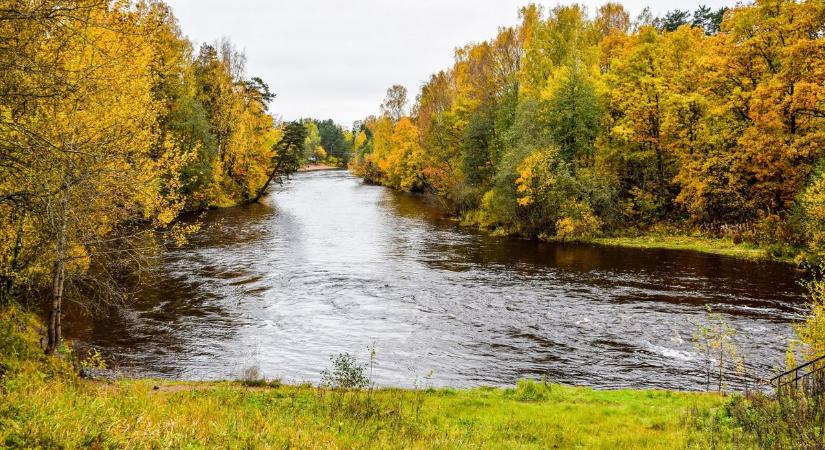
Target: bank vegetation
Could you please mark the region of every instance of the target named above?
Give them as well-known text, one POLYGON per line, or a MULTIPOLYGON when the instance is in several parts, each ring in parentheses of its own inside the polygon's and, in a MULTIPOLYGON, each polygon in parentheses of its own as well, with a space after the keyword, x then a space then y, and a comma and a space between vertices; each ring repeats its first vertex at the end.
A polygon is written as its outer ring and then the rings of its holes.
POLYGON ((550 240, 588 240, 601 237, 633 237, 663 234, 705 239, 705 244, 743 243, 763 249, 766 256, 799 262, 822 260, 825 247, 825 38, 825 4, 820 0, 759 0, 716 11, 701 5, 692 11, 674 10, 657 18, 647 9, 633 19, 621 4, 608 3, 593 11, 576 4, 545 9, 534 4, 521 8, 519 25, 501 28, 491 39, 458 47, 453 66, 432 75, 417 93, 410 109, 403 85, 390 88, 380 114, 362 121, 369 138, 355 152, 350 169, 367 180, 405 191, 435 192, 464 222, 497 231, 550 240))

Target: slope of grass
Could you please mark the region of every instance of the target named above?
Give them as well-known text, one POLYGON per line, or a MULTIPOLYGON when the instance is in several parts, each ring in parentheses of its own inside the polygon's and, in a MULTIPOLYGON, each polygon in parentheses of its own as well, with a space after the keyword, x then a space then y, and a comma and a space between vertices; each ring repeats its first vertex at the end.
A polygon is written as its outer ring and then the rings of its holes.
POLYGON ((708 410, 721 406, 724 398, 710 395, 647 391, 602 391, 553 385, 534 385, 530 388, 503 389, 439 390, 415 391, 390 389, 338 392, 303 386, 282 386, 274 388, 249 388, 236 383, 175 383, 147 380, 125 381, 110 384, 77 380, 7 380, 0 408, 0 442, 10 447, 82 447, 123 448, 150 447, 154 448, 207 447, 236 448, 280 447, 467 448, 683 448, 694 438, 687 420, 689 409, 708 410))
POLYGON ((728 399, 711 394, 626 390, 605 391, 521 381, 514 389, 482 388, 463 390, 442 389, 416 390, 389 389, 345 391, 303 386, 283 386, 278 383, 202 382, 176 382, 144 379, 109 382, 83 380, 74 376, 67 359, 43 357, 37 346, 37 321, 16 307, 0 310, 0 448, 495 448, 678 448, 707 442, 707 432, 693 426, 697 416, 717 416, 728 399))

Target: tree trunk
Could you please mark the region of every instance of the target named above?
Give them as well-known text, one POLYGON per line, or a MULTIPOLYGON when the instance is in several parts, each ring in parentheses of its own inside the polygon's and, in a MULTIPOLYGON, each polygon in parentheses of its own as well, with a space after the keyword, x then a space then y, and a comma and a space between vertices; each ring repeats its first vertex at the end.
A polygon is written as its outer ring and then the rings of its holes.
POLYGON ((724 371, 724 343, 720 341, 719 369, 719 377, 718 392, 720 393, 722 392, 724 371))
POLYGON ((279 158, 278 162, 275 167, 270 174, 266 182, 251 201, 251 203, 257 203, 263 195, 268 187, 279 171, 281 166, 281 159, 279 158))
POLYGON ((65 269, 63 260, 61 259, 55 262, 54 268, 52 290, 52 300, 50 308, 48 323, 48 342, 45 350, 46 354, 53 355, 60 343, 61 335, 61 325, 60 321, 64 281, 64 275, 65 269))
POLYGON ((9 276, 0 278, 4 282, 0 287, 0 305, 8 303, 14 298, 15 291, 14 276, 18 270, 19 259, 22 248, 24 218, 17 218, 14 213, 11 222, 16 222, 17 228, 14 245, 8 266, 10 270, 9 276))
POLYGON ((62 332, 61 327, 61 314, 65 277, 65 265, 67 245, 67 239, 66 235, 68 218, 67 215, 67 200, 68 192, 64 191, 59 214, 60 223, 57 232, 57 243, 56 256, 53 271, 51 295, 51 302, 47 327, 47 335, 48 339, 45 353, 49 355, 53 355, 59 346, 62 332))

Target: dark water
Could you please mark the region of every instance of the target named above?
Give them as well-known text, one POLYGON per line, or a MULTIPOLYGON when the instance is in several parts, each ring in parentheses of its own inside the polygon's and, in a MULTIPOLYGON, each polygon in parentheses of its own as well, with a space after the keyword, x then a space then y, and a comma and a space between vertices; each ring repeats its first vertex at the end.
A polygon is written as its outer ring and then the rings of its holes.
POLYGON ((475 233, 442 218, 440 209, 420 198, 362 184, 344 171, 301 173, 259 205, 210 212, 202 230, 187 248, 166 253, 156 284, 116 318, 74 320, 68 333, 97 347, 122 366, 140 375, 194 379, 219 379, 237 376, 244 367, 257 366, 264 375, 294 382, 318 380, 332 353, 349 352, 366 362, 369 344, 376 349, 375 379, 379 384, 409 386, 413 383, 458 386, 510 384, 523 377, 546 377, 557 382, 607 387, 705 388, 701 357, 690 341, 709 304, 741 332, 739 340, 751 371, 763 377, 782 364, 792 324, 806 312, 796 273, 789 267, 683 252, 631 250, 581 245, 542 244, 475 233))

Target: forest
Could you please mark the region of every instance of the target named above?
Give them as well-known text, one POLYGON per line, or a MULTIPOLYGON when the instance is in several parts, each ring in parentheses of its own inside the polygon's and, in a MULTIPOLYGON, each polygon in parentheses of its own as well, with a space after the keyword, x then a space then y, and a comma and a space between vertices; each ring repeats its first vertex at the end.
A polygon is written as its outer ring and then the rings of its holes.
POLYGON ((336 166, 347 164, 351 147, 365 136, 345 131, 331 120, 304 119, 284 124, 268 110, 276 95, 261 78, 246 75, 246 57, 227 38, 195 48, 182 32, 168 5, 161 1, 54 0, 5 2, 0 12, 0 35, 7 37, 0 46, 0 296, 0 302, 50 299, 48 353, 54 353, 60 341, 60 317, 64 297, 89 309, 129 300, 136 290, 142 272, 150 268, 152 259, 163 247, 182 245, 198 224, 177 220, 187 213, 259 201, 269 186, 311 161, 336 166))
POLYGON ((198 226, 177 221, 185 213, 215 207, 240 204, 258 199, 269 183, 297 169, 305 134, 301 125, 300 146, 283 139, 284 125, 276 122, 268 109, 275 95, 263 80, 245 74, 245 57, 227 39, 195 48, 182 34, 168 6, 161 1, 115 2, 96 0, 58 1, 14 1, 4 1, 0 13, 0 128, 0 303, 48 298, 49 308, 47 353, 54 353, 60 342, 63 297, 91 308, 126 298, 132 293, 128 288, 151 263, 151 256, 164 246, 179 244, 198 226))
POLYGON ((546 9, 534 4, 521 9, 518 27, 502 27, 492 39, 457 48, 453 66, 432 75, 416 95, 410 109, 405 86, 389 88, 379 116, 367 117, 360 126, 369 137, 355 149, 350 168, 366 180, 406 191, 434 193, 465 222, 502 233, 552 240, 582 240, 601 235, 642 234, 663 229, 667 233, 698 233, 764 246, 776 256, 796 256, 797 262, 821 260, 825 253, 825 64, 825 5, 822 1, 762 1, 714 11, 704 5, 692 12, 676 10, 655 18, 648 8, 633 20, 621 4, 607 3, 593 13, 577 4, 546 9))
MULTIPOLYGON (((720 9, 673 10, 659 17, 649 7, 634 17, 621 4, 524 6, 515 26, 502 27, 489 40, 456 47, 453 65, 429 76, 413 95, 399 83, 388 88, 379 113, 345 126, 335 122, 335 102, 312 118, 279 117, 274 77, 247 73, 247 56, 228 37, 200 44, 186 36, 168 0, 0 0, 0 448, 719 448, 822 449, 825 428, 825 0, 760 0, 720 9), (749 261, 714 254, 598 246, 601 239, 695 237, 764 251, 770 256, 749 261)), ((268 19, 274 28, 290 12, 282 5, 239 1, 231 7, 268 19)), ((296 3, 293 20, 342 12, 296 3)), ((396 20, 366 14, 366 2, 346 6, 365 14, 357 27, 369 29, 369 20, 396 20)), ((301 48, 306 35, 265 44, 301 48)), ((277 60, 298 79, 308 67, 277 60)), ((438 15, 440 2, 419 2, 414 6, 438 15)), ((333 90, 365 92, 331 77, 333 90)), ((341 34, 341 45, 364 42, 341 34)))

